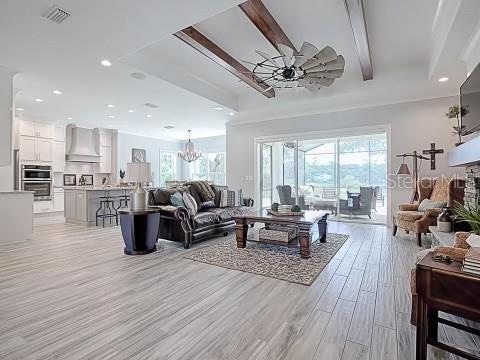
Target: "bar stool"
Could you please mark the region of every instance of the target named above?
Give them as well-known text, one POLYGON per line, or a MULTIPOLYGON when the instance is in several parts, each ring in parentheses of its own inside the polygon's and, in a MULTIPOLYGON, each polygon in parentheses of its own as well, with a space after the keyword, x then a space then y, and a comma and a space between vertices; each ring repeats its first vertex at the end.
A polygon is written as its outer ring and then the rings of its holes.
POLYGON ((119 196, 119 203, 117 209, 116 207, 117 212, 120 208, 125 207, 123 208, 128 208, 130 199, 130 195, 127 194, 127 190, 124 190, 124 194, 119 196))
POLYGON ((100 203, 99 207, 96 212, 96 226, 98 226, 98 218, 102 219, 102 227, 105 227, 105 219, 108 218, 110 219, 110 224, 112 224, 112 218, 114 217, 118 227, 118 213, 116 207, 115 209, 114 200, 110 195, 110 191, 105 191, 104 196, 100 197, 100 203))

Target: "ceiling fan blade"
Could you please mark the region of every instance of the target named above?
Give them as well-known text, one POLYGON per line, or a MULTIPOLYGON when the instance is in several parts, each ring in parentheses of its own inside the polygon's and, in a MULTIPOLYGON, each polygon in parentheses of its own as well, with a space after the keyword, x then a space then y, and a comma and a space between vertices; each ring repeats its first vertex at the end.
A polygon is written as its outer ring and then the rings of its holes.
POLYGON ((344 69, 340 69, 342 70, 337 70, 327 71, 323 77, 328 78, 339 78, 343 75, 344 71, 344 69))
POLYGON ((318 48, 311 44, 312 43, 304 42, 299 52, 301 56, 297 56, 293 65, 296 67, 300 67, 301 66, 309 59, 319 52, 318 48))
POLYGON ((273 65, 277 67, 281 67, 271 56, 264 52, 257 50, 256 49, 256 53, 262 57, 266 60, 268 61, 273 65))
POLYGON ((285 67, 289 67, 292 65, 293 55, 293 49, 285 45, 281 44, 277 44, 278 50, 279 52, 282 56, 285 67))
POLYGON ((323 63, 319 60, 315 58, 312 58, 307 61, 300 67, 304 70, 309 70, 309 69, 323 65, 323 63))
POLYGON ((274 86, 269 86, 269 87, 262 91, 262 93, 264 93, 269 91, 274 88, 272 87, 274 86))
POLYGON ((340 56, 335 60, 330 62, 324 65, 320 65, 311 67, 307 69, 307 73, 325 71, 339 70, 343 70, 345 66, 345 61, 343 57, 344 56, 340 56))
POLYGON ((300 79, 299 81, 299 85, 304 87, 310 91, 312 92, 316 92, 322 87, 311 83, 305 79, 300 79))
POLYGON ((335 80, 336 79, 318 78, 314 78, 306 77, 305 79, 309 82, 314 84, 323 86, 328 87, 332 85, 335 80))
POLYGON ((339 69, 341 70, 323 71, 306 73, 308 77, 321 78, 325 78, 332 79, 339 78, 343 75, 344 71, 344 69, 339 69))
POLYGON ((241 60, 243 63, 254 66, 258 66, 258 64, 247 60, 241 60))
POLYGON ((319 52, 314 56, 316 59, 320 60, 321 63, 326 63, 335 60, 337 57, 337 55, 334 49, 329 46, 326 46, 319 52))

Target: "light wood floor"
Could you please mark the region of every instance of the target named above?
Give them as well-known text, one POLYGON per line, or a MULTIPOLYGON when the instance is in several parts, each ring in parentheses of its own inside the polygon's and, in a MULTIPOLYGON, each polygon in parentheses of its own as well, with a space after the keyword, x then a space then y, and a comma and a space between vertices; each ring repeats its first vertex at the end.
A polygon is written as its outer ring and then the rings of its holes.
MULTIPOLYGON (((122 241, 119 228, 89 228, 64 224, 59 216, 43 216, 35 219, 35 239, 15 244, 0 245, 0 359, 146 359, 290 359, 295 360, 414 359, 415 328, 409 324, 409 272, 417 249, 411 237, 392 238, 387 228, 380 226, 332 222, 328 231, 349 234, 349 239, 314 283, 309 287, 195 262, 182 258, 186 251, 178 244, 162 241, 160 251, 144 256, 127 256, 122 253, 122 241)), ((478 350, 480 339, 442 326, 441 337, 464 348, 478 350)), ((454 359, 439 350, 434 352, 430 349, 431 359, 454 359)), ((226 239, 221 238, 194 245, 193 249, 226 239)))

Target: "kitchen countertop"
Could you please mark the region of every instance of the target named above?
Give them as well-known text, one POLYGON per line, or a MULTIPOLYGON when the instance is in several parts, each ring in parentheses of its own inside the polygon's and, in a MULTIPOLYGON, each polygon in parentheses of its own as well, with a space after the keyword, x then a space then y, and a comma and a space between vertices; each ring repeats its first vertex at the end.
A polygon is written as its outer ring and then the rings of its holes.
POLYGON ((17 190, 13 190, 9 191, 0 191, 0 195, 3 194, 32 194, 35 192, 31 191, 17 190))
POLYGON ((121 186, 118 187, 114 186, 103 186, 99 185, 101 186, 63 186, 62 188, 65 190, 73 190, 94 191, 107 191, 126 190, 131 190, 135 187, 121 186))

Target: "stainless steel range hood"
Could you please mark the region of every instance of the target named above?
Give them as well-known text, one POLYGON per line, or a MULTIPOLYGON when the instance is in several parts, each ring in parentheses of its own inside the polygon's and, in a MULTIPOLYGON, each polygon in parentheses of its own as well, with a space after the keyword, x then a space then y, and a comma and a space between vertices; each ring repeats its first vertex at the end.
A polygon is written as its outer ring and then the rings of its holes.
POLYGON ((93 130, 85 128, 74 126, 69 126, 69 129, 67 129, 67 136, 70 136, 69 141, 70 147, 66 155, 66 160, 71 162, 100 163, 100 156, 96 151, 95 140, 95 136, 93 130))

